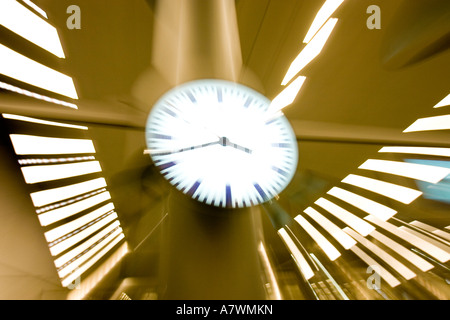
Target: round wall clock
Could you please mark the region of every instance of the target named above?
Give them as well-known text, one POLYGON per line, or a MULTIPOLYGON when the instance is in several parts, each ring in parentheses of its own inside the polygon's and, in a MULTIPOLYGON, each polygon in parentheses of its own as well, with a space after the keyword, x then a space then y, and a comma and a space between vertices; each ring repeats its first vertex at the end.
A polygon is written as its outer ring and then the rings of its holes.
POLYGON ((297 167, 298 155, 296 139, 293 131, 288 121, 281 112, 274 114, 268 111, 270 100, 261 94, 245 86, 228 81, 211 79, 192 81, 173 88, 165 94, 157 101, 149 115, 146 125, 146 142, 150 156, 164 177, 175 187, 192 198, 209 205, 227 208, 240 208, 259 204, 271 199, 281 192, 291 180, 297 167))

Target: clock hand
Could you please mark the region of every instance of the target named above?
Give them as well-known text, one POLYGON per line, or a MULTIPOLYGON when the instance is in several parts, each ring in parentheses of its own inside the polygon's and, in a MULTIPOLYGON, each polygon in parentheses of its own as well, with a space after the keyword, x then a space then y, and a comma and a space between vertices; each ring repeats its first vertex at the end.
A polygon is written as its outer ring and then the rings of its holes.
POLYGON ((177 153, 194 150, 197 149, 221 143, 221 140, 217 140, 217 141, 210 142, 199 145, 188 147, 178 149, 170 150, 149 150, 148 152, 152 155, 167 155, 177 153))
POLYGON ((249 149, 236 144, 231 142, 228 138, 224 137, 223 136, 220 140, 221 145, 224 146, 229 146, 234 147, 234 148, 245 152, 251 154, 252 152, 253 151, 249 149))

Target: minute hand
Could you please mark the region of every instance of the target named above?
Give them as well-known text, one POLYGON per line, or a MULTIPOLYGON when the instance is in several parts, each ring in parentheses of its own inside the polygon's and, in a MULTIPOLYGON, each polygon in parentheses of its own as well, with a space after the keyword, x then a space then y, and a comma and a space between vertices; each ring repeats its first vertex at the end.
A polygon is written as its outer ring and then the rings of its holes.
POLYGON ((220 139, 220 141, 223 146, 230 146, 234 148, 245 152, 251 154, 252 152, 253 151, 249 149, 231 142, 228 138, 224 137, 220 139))
POLYGON ((148 152, 152 155, 167 155, 177 153, 194 150, 197 149, 213 145, 221 143, 221 140, 217 140, 212 142, 206 143, 199 145, 187 147, 179 149, 169 150, 151 150, 148 152))

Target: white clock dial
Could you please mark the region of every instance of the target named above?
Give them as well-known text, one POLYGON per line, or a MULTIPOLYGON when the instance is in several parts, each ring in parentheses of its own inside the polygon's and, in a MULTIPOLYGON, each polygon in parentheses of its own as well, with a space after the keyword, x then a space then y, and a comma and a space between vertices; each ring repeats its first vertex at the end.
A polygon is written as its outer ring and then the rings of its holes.
POLYGON ((247 207, 265 202, 281 192, 291 180, 296 170, 298 157, 296 138, 288 121, 281 112, 275 115, 267 111, 271 101, 259 93, 245 86, 222 80, 197 80, 179 86, 169 91, 158 100, 148 118, 146 126, 146 142, 151 158, 160 171, 171 184, 184 193, 199 201, 213 206, 230 208, 247 207))

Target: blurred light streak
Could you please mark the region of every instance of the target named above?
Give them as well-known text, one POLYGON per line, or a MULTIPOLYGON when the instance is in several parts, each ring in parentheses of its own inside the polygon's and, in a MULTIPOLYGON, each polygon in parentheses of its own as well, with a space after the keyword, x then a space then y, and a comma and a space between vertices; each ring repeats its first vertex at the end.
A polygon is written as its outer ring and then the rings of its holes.
POLYGON ((84 126, 80 126, 71 124, 57 122, 38 119, 24 116, 3 113, 2 116, 7 119, 15 120, 34 123, 53 126, 63 127, 77 129, 84 130, 88 130, 88 127, 84 126))
POLYGON ((98 241, 109 233, 115 229, 121 227, 118 219, 111 224, 92 237, 85 241, 83 243, 54 260, 55 266, 58 268, 60 268, 71 260, 75 258, 80 254, 98 241))
POLYGON ((105 237, 97 243, 94 247, 90 249, 75 260, 70 262, 68 265, 58 270, 58 274, 60 278, 65 278, 71 273, 75 271, 81 265, 86 262, 102 249, 108 245, 111 241, 117 240, 116 238, 123 239, 122 228, 118 228, 112 232, 112 233, 105 237))
POLYGON ((330 18, 314 37, 303 49, 293 61, 290 66, 281 84, 285 85, 320 53, 334 28, 338 20, 339 19, 334 18, 330 18))
POLYGON ((314 220, 332 236, 346 249, 349 249, 356 244, 356 241, 334 224, 314 209, 309 207, 303 211, 307 214, 314 220))
POLYGON ((334 286, 344 300, 350 300, 347 295, 346 295, 342 289, 328 271, 313 253, 310 253, 310 255, 318 266, 325 274, 334 286))
POLYGON ((436 104, 433 108, 436 108, 450 105, 450 94, 448 94, 448 95, 436 104))
POLYGON ((399 280, 388 271, 384 268, 378 264, 378 262, 365 253, 365 252, 356 246, 355 246, 350 249, 351 250, 362 260, 368 265, 371 266, 376 266, 380 272, 379 275, 382 278, 393 288, 401 284, 399 280))
POLYGON ((61 220, 69 217, 89 208, 111 199, 111 197, 108 191, 105 191, 101 193, 80 201, 52 210, 46 212, 38 215, 39 220, 42 226, 47 226, 61 220))
POLYGON ((116 250, 97 268, 85 278, 83 280, 77 288, 76 286, 76 290, 70 290, 67 296, 68 300, 76 300, 81 299, 87 295, 105 276, 109 272, 129 251, 128 244, 125 242, 116 250))
POLYGON ((415 132, 420 131, 441 130, 445 130, 450 129, 450 115, 443 115, 439 116, 429 117, 425 118, 421 118, 417 120, 411 125, 406 129, 402 132, 415 132))
POLYGON ((45 18, 47 19, 48 18, 46 13, 43 9, 39 7, 31 1, 29 0, 22 0, 23 2, 32 8, 41 15, 45 18))
POLYGON ((67 164, 45 165, 39 165, 33 166, 21 167, 22 172, 26 183, 31 184, 42 182, 67 178, 77 176, 93 173, 100 172, 102 171, 100 165, 98 161, 85 161, 87 162, 71 163, 67 164))
POLYGON ((16 155, 22 155, 63 154, 95 153, 93 141, 89 139, 78 139, 60 138, 39 136, 19 134, 11 134, 10 136, 16 155))
POLYGON ((74 109, 78 109, 77 105, 53 98, 33 92, 17 87, 11 85, 3 82, 0 82, 0 88, 33 98, 44 101, 64 106, 69 107, 74 109))
POLYGON ((390 147, 385 147, 381 148, 378 152, 383 153, 398 153, 419 154, 426 155, 450 157, 450 148, 427 147, 407 147, 394 146, 390 147))
POLYGON ((81 230, 75 230, 79 232, 73 235, 68 233, 68 238, 64 237, 63 241, 57 243, 57 244, 50 246, 50 251, 53 256, 56 256, 68 249, 72 246, 80 242, 88 237, 108 224, 112 221, 118 218, 116 213, 112 212, 104 217, 97 221, 95 220, 90 222, 85 225, 88 226, 81 230))
POLYGON ((299 76, 287 87, 276 96, 272 101, 268 108, 268 113, 273 113, 277 112, 288 105, 289 105, 294 101, 305 81, 307 77, 299 76))
POLYGON ((62 280, 62 285, 65 287, 71 284, 75 279, 79 277, 105 255, 116 245, 121 241, 124 237, 123 233, 122 233, 117 237, 99 252, 97 254, 84 264, 80 266, 80 268, 75 269, 73 273, 72 273, 67 277, 62 280))
POLYGON ((450 168, 445 168, 436 166, 421 164, 395 161, 383 160, 369 159, 359 166, 359 169, 363 169, 386 173, 402 176, 431 183, 437 183, 448 175, 450 174, 450 168))
POLYGON ((84 215, 81 217, 66 223, 53 229, 44 233, 45 237, 48 242, 51 243, 60 238, 67 235, 69 238, 71 235, 70 233, 80 228, 102 216, 109 212, 109 211, 114 210, 114 205, 111 203, 109 203, 89 213, 84 215))
POLYGON ((407 248, 401 245, 395 241, 379 232, 375 230, 375 231, 371 233, 372 237, 391 249, 421 270, 425 272, 435 267, 422 258, 415 254, 407 248))
POLYGON ((298 222, 301 227, 308 233, 325 253, 332 262, 341 255, 339 251, 312 225, 303 217, 301 215, 297 215, 294 219, 298 222))
POLYGON ((268 275, 272 292, 276 300, 282 300, 281 294, 279 288, 275 275, 268 256, 264 245, 263 242, 260 242, 258 249, 259 252, 268 275))
POLYGON ((398 212, 390 208, 379 203, 356 194, 343 189, 336 187, 334 187, 329 191, 327 193, 336 197, 360 209, 381 219, 385 221, 393 216, 398 212))
POLYGON ((0 45, 0 73, 25 83, 74 99, 79 99, 72 78, 24 56, 12 50, 1 44, 0 45))
POLYGON ((61 187, 50 189, 34 192, 30 194, 32 200, 35 207, 39 207, 69 198, 77 196, 84 193, 90 192, 94 190, 106 187, 106 182, 104 178, 99 178, 61 187))
POLYGON ((422 194, 420 191, 409 188, 386 182, 374 179, 352 174, 351 174, 342 180, 343 184, 344 183, 350 184, 385 196, 403 203, 405 204, 409 204, 422 194))
POLYGON ((328 211, 330 213, 360 233, 361 235, 366 236, 376 229, 371 225, 362 219, 354 215, 348 211, 335 204, 328 200, 323 198, 319 198, 315 203, 317 205, 328 211))
POLYGON ((302 274, 305 278, 307 280, 308 280, 314 276, 314 273, 310 266, 297 247, 284 228, 280 228, 278 231, 279 236, 280 236, 287 247, 291 253, 297 266, 302 274))
POLYGON ((422 233, 405 226, 400 226, 399 229, 403 230, 416 236, 430 243, 444 251, 445 251, 450 254, 450 246, 446 244, 448 244, 448 242, 442 239, 437 240, 433 238, 422 233))
POLYGON ((443 263, 447 262, 450 258, 450 254, 429 242, 423 239, 405 231, 398 227, 390 223, 369 215, 363 218, 375 224, 391 233, 396 236, 425 252, 439 261, 443 263))
POLYGON ((330 17, 343 2, 345 0, 326 0, 322 7, 320 8, 309 29, 303 41, 305 43, 309 43, 318 31, 330 17))
MULTIPOLYGON (((21 4, 14 0, 2 0, 0 3, 0 24, 20 36, 60 58, 65 58, 64 53, 56 28, 21 4)), ((32 3, 28 2, 27 4, 31 6, 36 10, 41 13, 44 11, 32 3)))
POLYGON ((409 280, 417 276, 414 272, 387 252, 376 245, 367 239, 361 236, 350 228, 347 227, 343 230, 354 238, 365 247, 389 265, 394 270, 406 279, 409 280))

